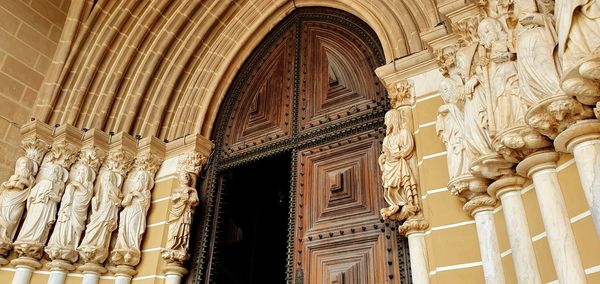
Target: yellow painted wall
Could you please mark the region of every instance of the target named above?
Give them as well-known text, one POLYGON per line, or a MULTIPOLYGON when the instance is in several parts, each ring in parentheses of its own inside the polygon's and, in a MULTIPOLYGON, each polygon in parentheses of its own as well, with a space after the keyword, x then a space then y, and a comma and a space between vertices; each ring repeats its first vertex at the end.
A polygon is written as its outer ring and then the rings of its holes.
MULTIPOLYGON (((444 103, 436 93, 421 94, 413 111, 420 183, 425 215, 431 225, 426 234, 426 239, 432 283, 483 283, 483 275, 475 225, 473 219, 462 211, 462 203, 446 189, 448 177, 445 148, 435 131, 435 124, 438 107, 444 103)), ((600 241, 594 229, 588 206, 583 193, 572 155, 564 154, 559 162, 558 175, 572 226, 583 263, 590 283, 600 281, 600 241)), ((535 190, 529 182, 521 192, 540 271, 543 283, 557 280, 551 258, 535 190)), ((501 205, 494 210, 496 227, 505 276, 507 283, 517 283, 501 205)))

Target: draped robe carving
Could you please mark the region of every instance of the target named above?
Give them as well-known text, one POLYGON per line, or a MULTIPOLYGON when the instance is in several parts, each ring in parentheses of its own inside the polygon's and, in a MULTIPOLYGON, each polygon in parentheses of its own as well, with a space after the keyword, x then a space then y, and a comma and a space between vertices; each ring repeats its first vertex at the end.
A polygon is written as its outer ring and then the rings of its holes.
POLYGON ((95 193, 91 201, 91 205, 92 209, 89 222, 86 227, 84 238, 78 248, 80 256, 87 262, 100 264, 104 262, 108 256, 108 251, 112 232, 117 229, 117 225, 119 209, 121 205, 121 194, 120 189, 122 182, 122 177, 111 170, 103 168, 99 174, 98 181, 94 189, 95 193))
POLYGON ((42 165, 34 186, 31 190, 27 202, 27 215, 24 221, 21 229, 15 242, 15 248, 19 254, 29 255, 35 258, 41 258, 42 254, 42 249, 48 237, 49 232, 56 220, 57 208, 64 190, 65 184, 68 177, 68 172, 60 165, 46 160, 42 165))
POLYGON ((471 162, 466 152, 464 136, 464 115, 457 105, 460 98, 459 93, 458 82, 450 78, 444 78, 440 84, 440 92, 445 104, 439 107, 438 111, 438 115, 436 123, 436 132, 445 145, 447 152, 447 162, 450 179, 469 173, 469 168, 471 162))
POLYGON ((16 229, 22 217, 26 202, 30 189, 34 182, 34 175, 37 166, 34 161, 26 157, 20 157, 16 162, 14 174, 10 177, 8 181, 3 182, 0 186, 0 256, 6 257, 12 246, 12 242, 15 236, 16 229))
POLYGON ((411 133, 405 126, 399 110, 393 109, 387 112, 385 116, 386 132, 386 136, 383 141, 383 152, 379 158, 379 164, 382 171, 382 178, 384 190, 384 198, 390 207, 381 209, 381 214, 384 219, 389 219, 397 221, 403 221, 416 214, 420 210, 419 206, 416 180, 413 174, 408 161, 413 156, 414 146, 414 141, 411 133))
POLYGON ((566 1, 556 1, 555 15, 558 20, 557 25, 559 56, 562 60, 563 70, 567 70, 583 58, 594 52, 597 52, 600 45, 600 1, 596 0, 572 0, 566 1))
POLYGON ((128 176, 124 186, 124 197, 121 203, 123 207, 119 217, 119 224, 116 243, 111 255, 112 262, 118 265, 127 265, 134 266, 139 263, 141 252, 140 247, 142 239, 146 226, 146 218, 148 210, 150 206, 151 195, 150 190, 153 185, 153 177, 149 172, 141 170, 135 170, 128 176))
POLYGON ((53 259, 61 259, 73 262, 77 261, 78 255, 76 249, 81 239, 81 235, 85 227, 85 222, 88 216, 87 211, 93 192, 93 182, 95 178, 95 174, 89 166, 81 163, 77 163, 71 168, 70 179, 62 198, 57 220, 52 234, 45 250, 48 255, 53 259))

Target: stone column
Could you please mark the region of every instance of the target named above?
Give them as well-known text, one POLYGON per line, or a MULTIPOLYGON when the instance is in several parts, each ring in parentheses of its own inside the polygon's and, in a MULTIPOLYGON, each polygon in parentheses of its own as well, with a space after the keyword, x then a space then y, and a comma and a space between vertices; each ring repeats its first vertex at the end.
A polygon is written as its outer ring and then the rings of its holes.
POLYGON ((557 151, 572 153, 575 159, 582 187, 589 205, 592 218, 598 235, 600 238, 600 120, 594 119, 582 120, 575 123, 556 137, 554 144, 557 151))
POLYGON ((67 272, 70 271, 74 270, 75 267, 70 263, 68 261, 58 260, 53 260, 52 262, 47 265, 50 267, 50 274, 48 280, 48 284, 61 284, 65 283, 67 272))
POLYGON ((425 231, 414 231, 407 234, 410 255, 411 269, 411 273, 412 279, 414 283, 425 284, 429 283, 429 268, 427 259, 427 249, 425 241, 425 231))
POLYGON ((477 195, 470 200, 464 205, 463 209, 472 216, 474 216, 479 243, 485 280, 487 284, 492 284, 505 283, 504 275, 499 248, 494 219, 493 210, 496 203, 495 199, 487 195, 477 195))
POLYGON ((494 182, 488 188, 488 192, 491 196, 495 196, 501 200, 509 241, 511 246, 512 256, 518 283, 541 283, 541 279, 532 243, 527 220, 521 195, 521 191, 526 179, 518 176, 505 176, 494 182))
POLYGON ((560 283, 586 283, 586 279, 576 243, 559 184, 556 171, 556 163, 559 159, 558 153, 546 150, 537 152, 531 155, 518 164, 517 171, 520 175, 532 178, 540 208, 554 265, 557 273, 558 279, 560 283))
POLYGON ((29 284, 34 270, 42 267, 41 263, 36 259, 24 257, 19 257, 19 262, 16 266, 16 270, 12 280, 12 284, 29 284))

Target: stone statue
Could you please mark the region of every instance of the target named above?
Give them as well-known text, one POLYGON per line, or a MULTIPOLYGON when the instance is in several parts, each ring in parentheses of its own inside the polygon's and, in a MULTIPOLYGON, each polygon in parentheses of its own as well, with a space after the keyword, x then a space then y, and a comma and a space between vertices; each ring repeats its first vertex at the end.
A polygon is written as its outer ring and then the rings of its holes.
POLYGON ((416 214, 420 209, 416 181, 409 164, 409 160, 412 156, 414 152, 414 142, 412 134, 406 127, 406 120, 402 120, 402 114, 400 110, 392 109, 385 114, 386 136, 383 141, 383 152, 379 158, 379 163, 382 173, 382 178, 384 190, 384 198, 389 205, 389 207, 381 209, 380 213, 383 218, 398 221, 403 221, 416 214))
POLYGON ((487 79, 489 86, 489 90, 484 91, 492 101, 492 109, 494 117, 495 132, 499 132, 506 129, 517 126, 524 125, 524 116, 530 102, 521 98, 518 83, 518 76, 516 66, 514 59, 514 54, 509 51, 508 40, 508 35, 499 21, 493 18, 485 18, 480 23, 478 27, 478 32, 481 44, 490 51, 489 57, 490 61, 488 66, 481 66, 482 77, 487 79))
POLYGON ((34 176, 37 171, 37 164, 32 160, 24 156, 17 159, 14 173, 9 179, 0 185, 0 257, 7 257, 9 252, 12 247, 12 242, 16 233, 16 229, 21 219, 25 207, 25 203, 29 194, 30 189, 34 182, 34 176))
POLYGON ((518 55, 517 66, 519 77, 519 83, 522 95, 533 103, 543 100, 545 98, 562 94, 560 87, 560 75, 557 59, 554 52, 557 44, 556 32, 554 28, 553 20, 550 14, 538 12, 537 7, 523 6, 519 1, 515 5, 515 13, 518 17, 516 49, 518 55))
POLYGON ((81 243, 77 249, 81 258, 87 263, 102 264, 107 258, 109 254, 109 245, 113 231, 117 229, 119 209, 122 201, 121 188, 123 181, 123 177, 128 171, 131 164, 132 157, 122 151, 118 151, 109 154, 100 171, 94 189, 94 196, 91 200, 91 211, 88 223, 86 227, 84 237, 81 243))
MULTIPOLYGON (((491 146, 491 140, 489 132, 488 103, 485 91, 479 83, 479 79, 472 75, 470 69, 473 53, 467 55, 462 48, 456 54, 456 63, 458 72, 465 82, 465 101, 464 105, 465 127, 464 132, 467 152, 471 160, 473 161, 482 156, 494 153, 491 146)), ((468 48, 469 51, 473 47, 468 48)))
POLYGON ((560 60, 562 58, 563 70, 567 70, 576 64, 582 59, 591 54, 598 51, 600 44, 600 1, 596 0, 572 0, 568 1, 556 1, 555 12, 556 22, 556 26, 558 37, 558 53, 560 60))
POLYGON ((18 254, 39 259, 42 255, 42 250, 46 242, 51 228, 56 220, 57 208, 62 196, 68 176, 68 171, 60 164, 52 161, 53 154, 49 153, 44 159, 39 173, 37 177, 35 186, 31 190, 27 202, 27 214, 17 238, 14 244, 18 254))
POLYGON ((70 174, 70 180, 63 195, 56 223, 52 234, 45 250, 52 260, 57 259, 70 261, 72 263, 78 260, 78 254, 76 249, 81 239, 81 235, 85 227, 85 222, 88 216, 88 206, 93 194, 93 183, 95 179, 95 174, 93 169, 88 165, 78 162, 72 166, 70 174))
POLYGON ((464 136, 464 115, 457 105, 460 99, 458 84, 455 80, 448 78, 444 78, 440 84, 440 92, 445 104, 439 107, 436 125, 436 132, 445 145, 447 152, 447 162, 449 175, 450 179, 469 173, 469 168, 471 162, 466 152, 464 136))
POLYGON ((151 189, 154 183, 152 173, 139 169, 134 169, 125 182, 123 191, 124 195, 122 202, 123 209, 120 214, 117 238, 115 246, 111 253, 111 261, 118 265, 127 265, 134 266, 139 263, 141 254, 140 246, 146 227, 146 219, 147 213, 150 207, 151 197, 151 189))
POLYGON ((199 204, 199 200, 197 192, 194 187, 196 183, 196 178, 202 167, 207 161, 206 157, 196 152, 191 152, 185 156, 180 160, 178 165, 179 187, 171 196, 171 208, 169 212, 169 224, 168 237, 166 249, 162 250, 161 255, 167 263, 176 263, 182 265, 184 261, 188 259, 189 241, 193 215, 195 207, 199 204))
POLYGON ((108 249, 112 232, 117 228, 118 211, 121 205, 120 188, 122 181, 121 176, 107 169, 102 169, 99 174, 99 180, 95 187, 95 194, 91 201, 92 209, 90 217, 90 221, 87 225, 84 238, 78 248, 79 253, 84 260, 95 263, 103 263, 106 259, 108 255, 108 249))

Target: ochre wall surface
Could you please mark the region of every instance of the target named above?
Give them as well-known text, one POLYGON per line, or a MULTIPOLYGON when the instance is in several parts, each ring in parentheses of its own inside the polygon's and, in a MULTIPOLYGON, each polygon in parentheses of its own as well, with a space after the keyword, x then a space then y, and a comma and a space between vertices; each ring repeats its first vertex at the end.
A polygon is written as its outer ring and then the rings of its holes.
MULTIPOLYGON (((431 283, 483 283, 484 280, 476 228, 473 218, 463 211, 461 202, 447 190, 448 176, 445 147, 436 134, 436 123, 437 109, 444 103, 437 91, 437 85, 430 82, 439 82, 441 75, 436 69, 423 76, 412 78, 418 92, 420 86, 435 86, 425 93, 419 93, 414 111, 414 124, 421 189, 425 217, 431 223, 426 235, 431 283)), ((580 182, 576 166, 572 156, 564 153, 558 163, 558 176, 581 258, 589 283, 598 283, 600 279, 600 259, 597 254, 600 249, 600 240, 596 234, 588 206, 580 182)), ((529 181, 521 192, 527 216, 530 232, 543 284, 557 280, 535 191, 532 185, 529 181)), ((496 229, 506 283, 517 283, 501 204, 494 211, 496 229)))
POLYGON ((52 61, 53 55, 59 41, 69 6, 70 0, 5 0, 0 2, 0 147, 2 151, 0 157, 0 180, 5 180, 12 173, 15 161, 19 154, 20 139, 19 128, 24 122, 28 121, 36 98, 37 92, 52 61))

